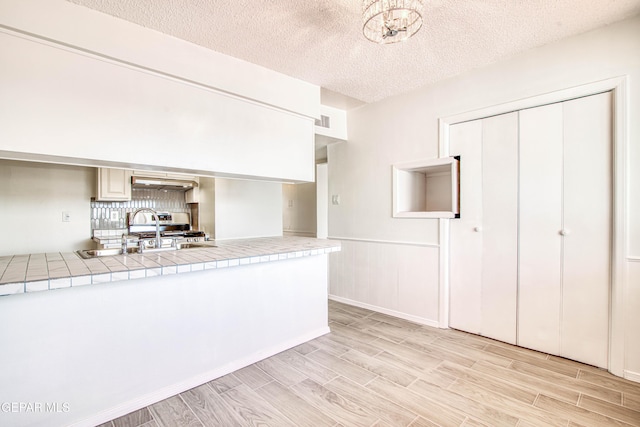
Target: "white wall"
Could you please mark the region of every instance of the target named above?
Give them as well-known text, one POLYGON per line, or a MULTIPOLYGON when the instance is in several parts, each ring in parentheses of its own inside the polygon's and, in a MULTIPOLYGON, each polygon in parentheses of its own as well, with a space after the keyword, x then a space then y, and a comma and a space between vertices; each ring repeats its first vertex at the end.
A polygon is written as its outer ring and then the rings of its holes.
POLYGON ((199 203, 198 205, 200 230, 208 234, 211 239, 215 238, 215 179, 208 177, 199 177, 199 203))
POLYGON ((94 247, 91 241, 90 214, 90 198, 96 194, 96 170, 91 168, 0 160, 0 224, 2 224, 2 238, 0 242, 0 256, 31 253, 70 251, 94 247), (70 222, 62 222, 62 211, 70 212, 70 222))
MULTIPOLYGON (((439 118, 623 75, 629 75, 629 157, 628 251, 626 257, 640 259, 640 121, 635 119, 640 116, 640 27, 640 16, 539 48, 417 91, 351 110, 348 115, 349 130, 348 143, 328 146, 330 194, 340 194, 341 205, 330 205, 330 237, 358 239, 360 244, 352 248, 353 271, 371 271, 374 260, 367 255, 378 240, 391 242, 382 250, 391 254, 408 243, 439 245, 438 221, 425 219, 392 219, 391 214, 391 165, 394 163, 438 157, 438 122, 439 118)), ((332 256, 331 293, 339 297, 350 295, 357 303, 375 305, 383 309, 393 309, 390 302, 372 299, 396 284, 387 277, 371 275, 369 281, 356 281, 358 274, 334 272, 335 259, 347 256, 350 250, 332 256), (357 296, 348 290, 359 287, 357 296)), ((625 312, 630 325, 640 325, 640 279, 637 268, 630 267, 625 297, 625 312)), ((640 336, 631 326, 627 330, 625 370, 629 373, 640 373, 640 336)), ((404 285, 419 291, 427 287, 427 295, 437 296, 439 271, 432 271, 420 281, 404 285)), ((438 262, 438 252, 433 250, 420 262, 429 263, 438 262)), ((402 263, 398 261, 387 266, 393 271, 402 272, 402 263)), ((424 311, 431 321, 437 321, 439 313, 424 311)))
POLYGON ((315 237, 317 225, 316 196, 316 183, 306 183, 304 184, 283 184, 282 189, 283 229, 286 234, 315 237))
POLYGON ((283 216, 282 211, 282 185, 278 183, 225 179, 215 179, 215 238, 221 240, 228 239, 281 236, 283 216))

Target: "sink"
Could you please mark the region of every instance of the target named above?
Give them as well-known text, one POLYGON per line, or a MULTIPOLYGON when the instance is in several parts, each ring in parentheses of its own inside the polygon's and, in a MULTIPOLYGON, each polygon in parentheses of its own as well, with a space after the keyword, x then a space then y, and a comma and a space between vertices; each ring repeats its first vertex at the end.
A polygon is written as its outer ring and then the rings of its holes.
MULTIPOLYGON (((111 256, 116 255, 120 255, 122 252, 121 248, 109 248, 107 249, 79 250, 75 252, 82 258, 87 259, 98 257, 111 256)), ((137 247, 129 247, 127 251, 128 254, 137 253, 138 249, 137 247)))
MULTIPOLYGON (((120 248, 110 248, 108 249, 103 249, 81 250, 76 251, 77 254, 84 259, 88 259, 100 257, 119 255, 122 253, 120 248)), ((186 242, 184 243, 178 243, 175 247, 171 247, 156 249, 146 249, 142 254, 163 251, 202 248, 214 248, 218 246, 201 242, 186 242)), ((138 253, 138 246, 133 246, 127 248, 127 254, 131 254, 138 253)))

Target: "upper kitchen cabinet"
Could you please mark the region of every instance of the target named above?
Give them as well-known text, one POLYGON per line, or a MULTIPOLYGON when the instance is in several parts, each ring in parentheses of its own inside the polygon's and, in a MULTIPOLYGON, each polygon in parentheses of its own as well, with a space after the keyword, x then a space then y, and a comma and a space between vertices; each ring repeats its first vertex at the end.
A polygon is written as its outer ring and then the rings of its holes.
POLYGON ((107 168, 99 168, 97 171, 97 196, 96 200, 101 201, 126 201, 131 200, 132 195, 131 184, 132 171, 130 170, 107 168))
MULTIPOLYGON (((314 181, 314 122, 319 116, 319 87, 280 74, 101 14, 89 13, 76 5, 57 3, 56 7, 65 8, 60 22, 35 23, 27 19, 21 20, 18 11, 29 8, 16 1, 13 15, 0 18, 0 56, 4 59, 0 74, 0 158, 25 159, 90 166, 151 169, 215 176, 294 182, 314 181), (66 30, 72 21, 83 22, 78 35, 66 30), (113 33, 128 38, 127 44, 111 41, 113 33)), ((28 0, 47 10, 54 7, 46 2, 28 0)))

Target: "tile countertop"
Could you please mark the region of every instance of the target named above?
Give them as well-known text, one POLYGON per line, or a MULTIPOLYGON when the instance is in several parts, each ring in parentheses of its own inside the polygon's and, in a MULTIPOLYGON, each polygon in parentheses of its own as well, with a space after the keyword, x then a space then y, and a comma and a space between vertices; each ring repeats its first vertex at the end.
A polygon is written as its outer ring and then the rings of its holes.
POLYGON ((340 243, 332 240, 288 236, 250 239, 215 241, 209 242, 218 247, 183 249, 184 250, 140 254, 118 255, 86 259, 82 258, 74 252, 6 256, 0 257, 0 296, 48 290, 165 275, 259 263, 328 253, 340 250, 340 243))

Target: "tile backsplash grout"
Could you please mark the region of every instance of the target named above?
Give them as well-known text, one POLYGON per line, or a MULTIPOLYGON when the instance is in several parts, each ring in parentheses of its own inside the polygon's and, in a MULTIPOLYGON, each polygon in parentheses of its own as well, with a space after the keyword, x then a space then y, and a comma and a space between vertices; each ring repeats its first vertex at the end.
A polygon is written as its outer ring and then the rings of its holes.
POLYGON ((91 230, 114 230, 126 228, 126 214, 135 211, 136 209, 145 207, 160 211, 177 212, 190 213, 190 206, 185 202, 185 197, 184 192, 178 191, 173 191, 137 189, 132 189, 132 201, 108 201, 106 202, 91 200, 91 230))

